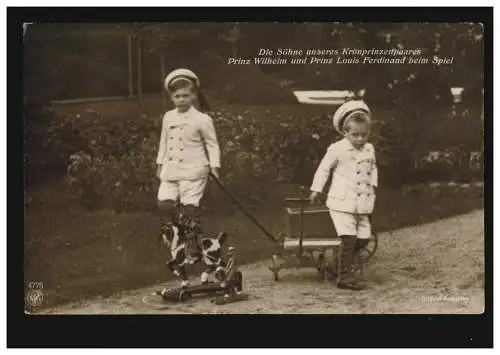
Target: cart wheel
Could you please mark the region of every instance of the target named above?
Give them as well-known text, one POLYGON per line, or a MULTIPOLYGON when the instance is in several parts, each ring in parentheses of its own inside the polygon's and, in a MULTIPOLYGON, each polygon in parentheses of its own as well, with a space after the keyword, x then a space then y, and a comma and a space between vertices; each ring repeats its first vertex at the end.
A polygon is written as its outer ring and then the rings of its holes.
POLYGON ((377 249, 378 245, 378 238, 377 234, 373 233, 372 232, 372 236, 369 241, 369 244, 364 248, 363 249, 358 256, 357 260, 354 261, 353 266, 353 271, 356 271, 360 270, 360 261, 364 264, 366 264, 372 257, 375 253, 377 249))
MULTIPOLYGON (((366 264, 376 252, 378 245, 378 239, 377 235, 373 232, 371 239, 370 237, 369 243, 361 252, 358 256, 353 262, 351 269, 352 272, 356 272, 361 269, 360 260, 361 258, 362 263, 366 264)), ((329 263, 325 270, 329 279, 335 279, 338 275, 337 268, 331 265, 337 265, 339 255, 335 255, 333 262, 329 263)))
POLYGON ((273 272, 274 280, 274 281, 278 281, 279 279, 278 259, 276 254, 273 254, 272 259, 272 266, 268 268, 273 272))
POLYGON ((377 249, 378 245, 378 238, 377 234, 373 233, 372 232, 372 237, 370 238, 369 243, 363 250, 360 255, 360 256, 363 260, 365 263, 374 255, 377 249))
POLYGON ((322 279, 326 279, 327 277, 327 271, 328 265, 327 265, 324 252, 321 252, 318 257, 316 263, 316 269, 318 270, 319 274, 322 279))

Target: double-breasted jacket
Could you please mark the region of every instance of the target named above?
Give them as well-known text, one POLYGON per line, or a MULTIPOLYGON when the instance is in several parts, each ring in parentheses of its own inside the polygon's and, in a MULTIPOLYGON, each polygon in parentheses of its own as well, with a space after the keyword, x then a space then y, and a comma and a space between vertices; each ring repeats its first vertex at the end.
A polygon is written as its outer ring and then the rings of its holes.
POLYGON ((315 174, 311 188, 311 191, 322 192, 331 172, 332 176, 331 184, 329 188, 327 200, 326 204, 329 209, 339 211, 358 214, 372 214, 376 197, 376 193, 375 189, 378 184, 378 172, 376 162, 375 153, 373 145, 369 143, 365 143, 364 147, 359 150, 355 149, 349 141, 345 138, 329 146, 315 174))
POLYGON ((188 111, 181 113, 176 109, 166 112, 163 118, 161 135, 158 153, 156 163, 162 165, 160 176, 162 181, 195 180, 206 177, 210 168, 220 168, 220 151, 214 125, 211 117, 199 111, 195 107, 191 107, 188 111))

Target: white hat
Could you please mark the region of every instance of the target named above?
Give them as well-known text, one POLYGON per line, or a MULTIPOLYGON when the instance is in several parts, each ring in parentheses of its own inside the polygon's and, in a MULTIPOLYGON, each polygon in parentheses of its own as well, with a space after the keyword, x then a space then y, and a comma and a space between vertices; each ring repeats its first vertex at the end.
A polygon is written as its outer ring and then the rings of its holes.
POLYGON ((370 120, 371 112, 369 108, 364 101, 360 100, 351 100, 346 102, 339 107, 335 113, 333 117, 333 125, 336 131, 342 134, 343 132, 344 125, 347 120, 352 114, 357 113, 365 113, 370 120))
POLYGON ((200 85, 200 81, 198 77, 195 73, 188 69, 183 68, 179 68, 169 73, 166 78, 165 81, 164 86, 168 91, 169 87, 175 79, 184 78, 194 81, 194 82, 199 89, 200 85))

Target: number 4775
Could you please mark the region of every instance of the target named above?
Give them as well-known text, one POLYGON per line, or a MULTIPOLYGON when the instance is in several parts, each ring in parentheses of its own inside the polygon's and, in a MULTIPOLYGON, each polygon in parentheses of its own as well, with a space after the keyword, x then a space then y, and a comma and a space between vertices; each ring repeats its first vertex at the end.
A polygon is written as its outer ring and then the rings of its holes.
POLYGON ((32 281, 28 283, 28 287, 31 289, 39 289, 37 290, 43 289, 43 282, 39 281, 32 281))

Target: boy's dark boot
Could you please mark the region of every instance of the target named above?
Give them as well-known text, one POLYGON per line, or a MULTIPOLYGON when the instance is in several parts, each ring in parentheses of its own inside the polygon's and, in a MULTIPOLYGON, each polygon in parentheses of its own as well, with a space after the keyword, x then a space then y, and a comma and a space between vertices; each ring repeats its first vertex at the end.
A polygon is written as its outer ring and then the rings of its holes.
POLYGON ((200 220, 200 210, 198 206, 192 205, 184 205, 183 209, 188 221, 188 230, 186 244, 187 242, 187 258, 189 263, 194 263, 200 259, 202 255, 202 249, 200 245, 203 233, 201 229, 200 220))
POLYGON ((342 268, 340 271, 339 281, 338 282, 337 287, 341 289, 360 290, 364 290, 366 286, 358 283, 358 281, 353 275, 351 270, 354 259, 357 241, 357 236, 342 236, 343 245, 342 246, 342 268))
POLYGON ((366 248, 370 241, 370 239, 362 239, 358 238, 355 246, 354 253, 353 262, 357 262, 360 270, 360 273, 362 273, 364 265, 363 264, 363 260, 361 256, 362 252, 366 248))
POLYGON ((175 222, 176 207, 177 207, 175 200, 164 200, 162 201, 158 201, 158 209, 160 213, 160 223, 161 237, 165 243, 167 243, 166 239, 167 237, 165 233, 167 233, 168 227, 167 225, 175 222))
POLYGON ((163 230, 163 227, 170 223, 172 223, 175 221, 176 207, 176 202, 173 200, 161 200, 163 201, 158 201, 158 211, 159 209, 161 227, 163 230))
POLYGON ((355 258, 359 257, 364 248, 368 245, 370 240, 368 239, 362 239, 358 238, 356 242, 356 243, 354 251, 355 258))

